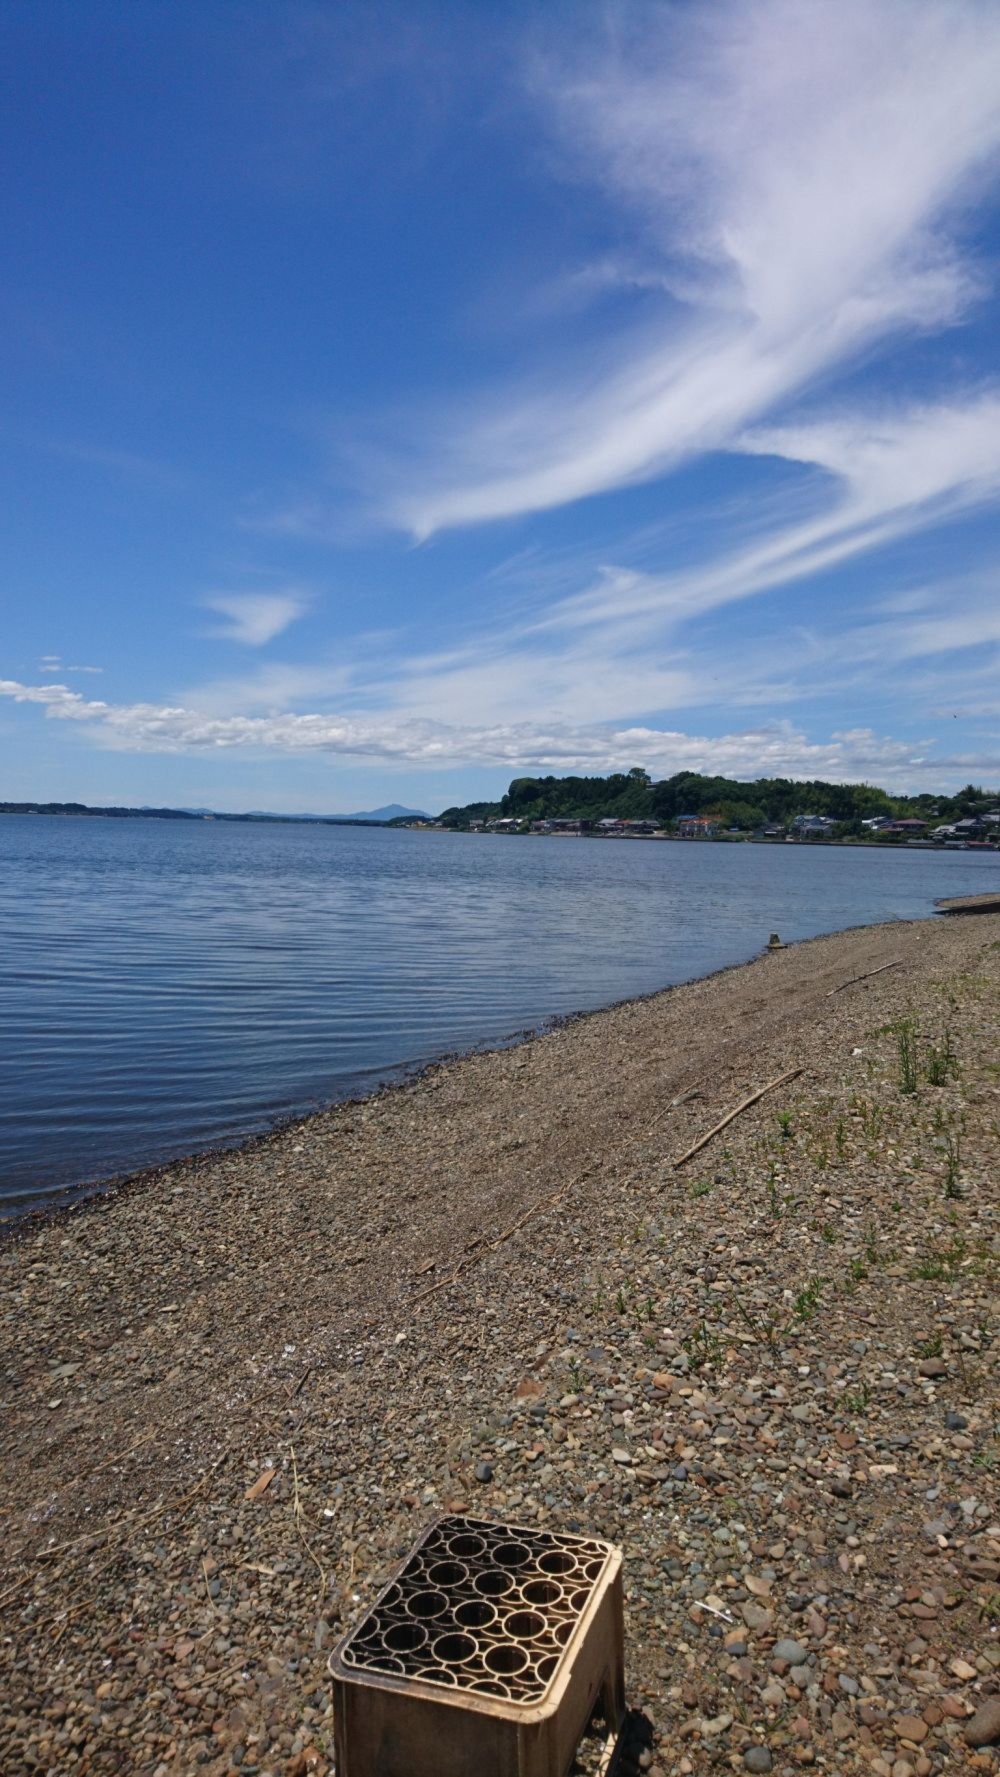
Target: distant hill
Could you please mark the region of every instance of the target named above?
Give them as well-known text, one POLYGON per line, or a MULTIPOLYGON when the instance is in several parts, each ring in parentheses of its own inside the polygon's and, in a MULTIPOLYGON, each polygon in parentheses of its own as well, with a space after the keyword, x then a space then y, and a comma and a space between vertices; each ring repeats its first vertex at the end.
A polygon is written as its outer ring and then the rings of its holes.
MULTIPOLYGON (((278 815, 268 811, 257 810, 249 811, 247 818, 267 820, 279 819, 292 821, 329 822, 372 822, 383 823, 403 819, 416 819, 427 820, 432 818, 424 812, 397 804, 390 804, 374 810, 331 815, 320 815, 312 813, 300 812, 278 815)), ((193 812, 206 813, 210 811, 199 810, 193 812)))
POLYGON ((656 783, 642 767, 604 777, 516 777, 500 800, 446 809, 439 818, 446 827, 465 829, 472 823, 501 817, 521 822, 557 818, 584 819, 595 823, 602 819, 654 819, 667 826, 683 815, 704 815, 728 830, 751 831, 771 822, 783 826, 800 814, 823 814, 839 824, 843 836, 872 837, 860 825, 864 819, 879 816, 941 822, 980 815, 996 804, 999 793, 971 784, 953 794, 923 792, 911 796, 887 791, 869 784, 764 777, 751 782, 683 772, 656 783))
POLYGON ((384 822, 402 819, 419 819, 426 820, 432 818, 424 812, 397 804, 389 804, 372 811, 366 811, 340 817, 331 817, 361 821, 384 822))

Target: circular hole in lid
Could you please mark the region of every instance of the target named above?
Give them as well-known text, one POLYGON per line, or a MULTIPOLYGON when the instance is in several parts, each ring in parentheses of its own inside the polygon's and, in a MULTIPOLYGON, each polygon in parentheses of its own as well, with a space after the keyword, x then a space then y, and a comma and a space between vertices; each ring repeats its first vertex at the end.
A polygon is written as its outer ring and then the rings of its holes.
POLYGON ((485 1663, 492 1674, 503 1677, 510 1677, 522 1673, 529 1664, 528 1656, 523 1649, 505 1644, 489 1648, 485 1655, 485 1663))
POLYGON ((453 1686, 457 1685, 458 1681, 454 1672, 448 1668, 439 1666, 422 1668, 414 1675, 418 1678, 438 1684, 453 1686))
POLYGON ((505 1631, 519 1640, 531 1640, 544 1631, 546 1626, 545 1619, 538 1613, 527 1609, 511 1613, 506 1619, 504 1625, 505 1631))
POLYGON ((494 1559, 499 1566, 509 1569, 515 1569, 524 1565, 530 1558, 530 1552, 525 1544, 514 1541, 509 1541, 498 1544, 494 1551, 494 1559))
POLYGON ((563 1620, 551 1625, 551 1633, 560 1646, 564 1646, 570 1639, 575 1625, 571 1620, 563 1620))
POLYGON ((546 1574, 555 1575, 568 1574, 576 1568, 576 1561, 571 1555, 564 1551, 558 1550, 552 1550, 543 1555, 540 1559, 538 1564, 541 1571, 546 1574))
POLYGON ((548 1579, 537 1579, 526 1582, 521 1588, 521 1595, 526 1604, 533 1606, 553 1605, 559 1602, 563 1596, 562 1588, 555 1581, 548 1579))
POLYGON ((502 1597, 512 1589, 514 1583, 511 1576, 496 1569, 491 1569, 478 1574, 473 1581, 474 1588, 482 1597, 502 1597))
POLYGON ((447 1608, 448 1601, 444 1595, 437 1591, 420 1591, 407 1601, 407 1607, 411 1615, 419 1620, 432 1620, 442 1615, 447 1608))
POLYGON ((554 1655, 546 1655, 537 1662, 536 1670, 539 1681, 543 1684, 547 1683, 555 1670, 558 1663, 558 1657, 554 1655))
POLYGON ((436 1563, 430 1568, 428 1576, 429 1580, 433 1586, 443 1588, 451 1588, 461 1584, 468 1579, 468 1571, 463 1563, 451 1560, 443 1560, 436 1563))
POLYGON ((412 1652, 422 1647, 427 1639, 427 1631, 417 1622, 402 1622, 393 1624, 385 1633, 383 1638, 385 1647, 392 1652, 397 1653, 412 1652))
POLYGON ((475 1641, 468 1635, 453 1632, 439 1636, 432 1646, 435 1658, 448 1665, 460 1664, 472 1657, 477 1651, 475 1641))
POLYGON ((450 1554, 459 1559, 467 1560, 482 1554, 485 1548, 485 1539, 473 1533, 461 1533, 450 1538, 447 1546, 450 1554))
POLYGON ((497 1614, 495 1607, 484 1599, 473 1599, 460 1604, 455 1611, 455 1619, 464 1629, 484 1628, 495 1622, 497 1614))

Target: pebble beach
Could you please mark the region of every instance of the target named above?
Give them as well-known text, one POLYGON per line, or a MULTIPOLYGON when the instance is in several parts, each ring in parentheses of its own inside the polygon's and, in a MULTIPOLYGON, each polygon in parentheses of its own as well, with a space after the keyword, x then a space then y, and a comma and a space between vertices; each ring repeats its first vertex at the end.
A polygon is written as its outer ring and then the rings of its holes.
POLYGON ((630 1732, 622 1772, 870 1772, 876 1777, 1000 1770, 1000 1325, 996 1231, 1000 1168, 1000 909, 861 929, 777 950, 746 966, 564 1023, 513 1048, 470 1055, 227 1152, 181 1161, 7 1230, 0 1245, 0 1395, 3 1417, 0 1584, 0 1770, 5 1776, 125 1773, 151 1777, 329 1777, 335 1767, 328 1656, 432 1518, 454 1511, 609 1539, 624 1551, 630 1732))

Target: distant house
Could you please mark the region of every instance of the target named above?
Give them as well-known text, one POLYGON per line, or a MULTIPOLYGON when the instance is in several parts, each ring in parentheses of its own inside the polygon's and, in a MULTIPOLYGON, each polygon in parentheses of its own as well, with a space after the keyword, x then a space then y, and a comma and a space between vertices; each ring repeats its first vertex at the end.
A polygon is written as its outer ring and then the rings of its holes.
POLYGON ((878 830, 888 834, 898 834, 909 838, 921 836, 926 832, 927 822, 917 819, 901 819, 888 821, 878 830))
POLYGON ((812 814, 800 814, 791 821, 791 836, 798 839, 815 839, 825 837, 831 834, 837 823, 830 817, 812 814))
POLYGON ((685 838, 710 838, 718 831, 718 822, 710 817, 701 815, 682 815, 677 817, 677 830, 680 837, 685 838))

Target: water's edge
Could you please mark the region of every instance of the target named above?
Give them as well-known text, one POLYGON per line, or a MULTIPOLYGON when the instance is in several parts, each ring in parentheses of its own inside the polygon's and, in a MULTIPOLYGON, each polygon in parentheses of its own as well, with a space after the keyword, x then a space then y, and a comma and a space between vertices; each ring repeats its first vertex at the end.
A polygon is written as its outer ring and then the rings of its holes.
MULTIPOLYGON (((624 996, 597 1007, 556 1014, 498 1041, 489 1040, 389 1069, 363 1092, 348 1092, 304 1113, 299 1111, 275 1119, 264 1129, 186 1151, 156 1164, 55 1188, 43 1203, 15 1207, 0 1217, 0 1246, 23 1232, 35 1231, 42 1223, 58 1222, 122 1194, 171 1182, 177 1170, 206 1168, 221 1157, 256 1153, 330 1116, 371 1103, 387 1093, 407 1093, 441 1070, 459 1066, 472 1057, 497 1054, 527 1045, 581 1022, 601 1019, 626 1006, 639 1005, 680 993, 696 985, 738 975, 765 962, 768 952, 764 948, 736 961, 642 993, 624 996)), ((788 952, 859 933, 933 924, 945 912, 956 914, 1000 910, 1000 896, 993 908, 961 904, 981 902, 981 897, 951 897, 948 908, 937 908, 921 918, 862 922, 792 941, 781 947, 788 952)))

